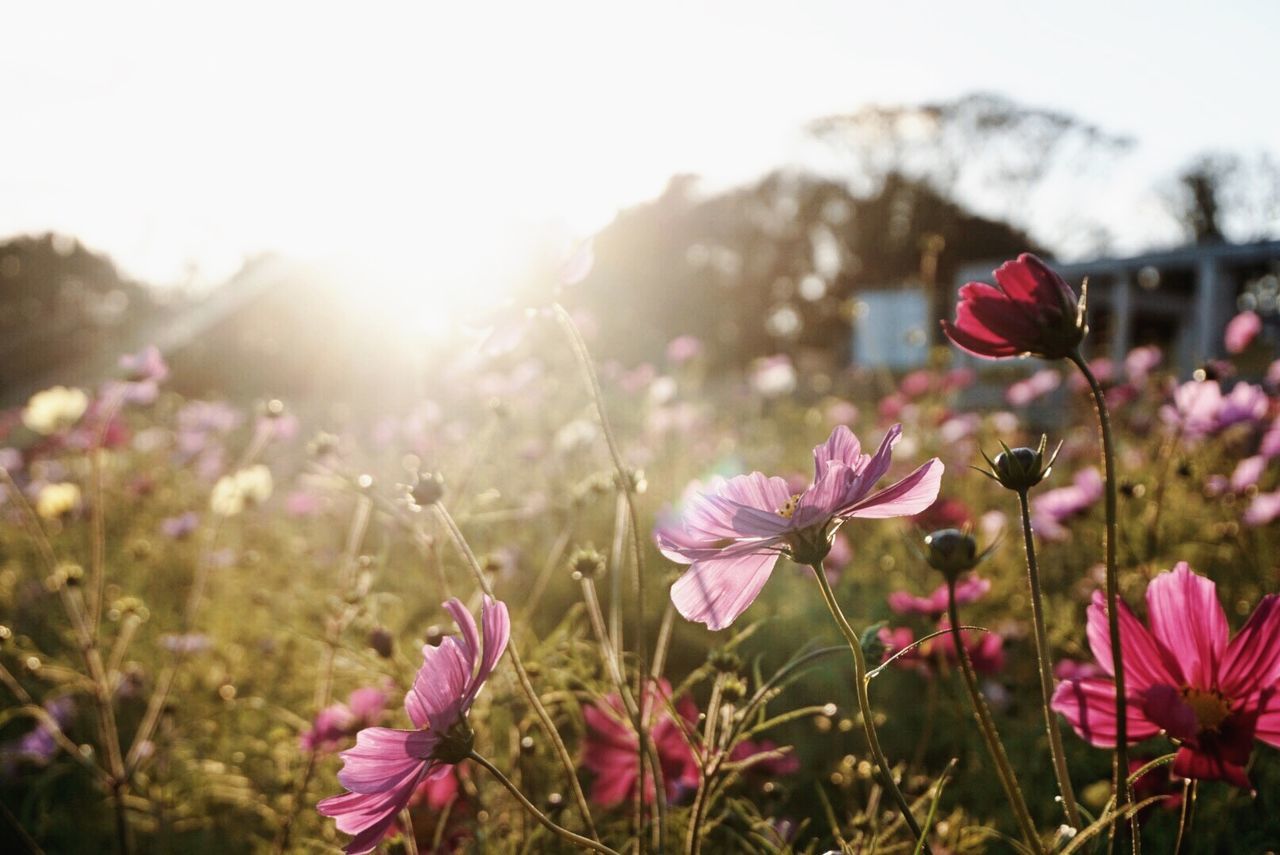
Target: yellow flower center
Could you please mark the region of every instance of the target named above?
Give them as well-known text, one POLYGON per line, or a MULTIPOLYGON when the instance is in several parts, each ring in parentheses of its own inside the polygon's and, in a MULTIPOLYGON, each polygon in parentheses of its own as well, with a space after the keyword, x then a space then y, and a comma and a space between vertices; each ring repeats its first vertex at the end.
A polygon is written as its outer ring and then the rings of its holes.
POLYGON ((1230 703, 1218 690, 1205 690, 1189 687, 1185 687, 1180 690, 1183 700, 1193 711, 1201 728, 1204 730, 1215 731, 1230 714, 1230 703))
POLYGON ((777 512, 782 518, 792 519, 802 494, 793 494, 787 501, 782 508, 778 508, 777 512))

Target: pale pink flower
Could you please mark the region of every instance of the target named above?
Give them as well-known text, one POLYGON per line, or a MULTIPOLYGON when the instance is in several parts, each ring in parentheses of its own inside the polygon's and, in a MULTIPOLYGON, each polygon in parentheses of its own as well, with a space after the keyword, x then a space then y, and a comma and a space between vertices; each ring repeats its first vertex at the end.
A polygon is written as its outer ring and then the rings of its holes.
MULTIPOLYGON (((948 611, 948 586, 942 583, 927 597, 916 596, 906 591, 896 591, 889 594, 887 600, 890 609, 899 614, 938 617, 948 611)), ((991 585, 990 580, 980 577, 975 573, 967 576, 956 584, 956 601, 958 605, 971 603, 979 600, 989 592, 991 585)))
POLYGON ((337 778, 351 792, 322 800, 316 807, 321 814, 335 818, 338 829, 355 837, 344 850, 351 855, 373 851, 424 779, 442 777, 468 755, 474 737, 466 720, 470 708, 507 645, 510 633, 510 621, 506 604, 486 597, 482 608, 483 644, 474 618, 461 602, 453 598, 445 604, 463 635, 446 637, 438 647, 423 646, 423 663, 405 700, 405 709, 416 730, 368 727, 358 733, 356 746, 342 753, 344 767, 337 778))
POLYGON ((713 483, 712 491, 691 497, 679 527, 660 527, 655 534, 659 548, 671 560, 692 566, 671 588, 672 601, 683 616, 716 630, 726 628, 753 602, 782 554, 800 563, 812 564, 827 556, 832 537, 840 525, 850 518, 884 518, 916 514, 930 506, 937 497, 944 465, 936 458, 928 461, 905 478, 878 492, 872 491, 890 468, 893 447, 902 433, 898 424, 889 430, 875 455, 862 454, 859 441, 846 426, 838 426, 824 444, 814 448, 815 480, 809 488, 793 494, 785 479, 756 472, 713 483))
POLYGON ((1226 351, 1232 354, 1243 353, 1262 329, 1262 319, 1255 311, 1247 310, 1238 314, 1229 321, 1226 327, 1224 336, 1226 351))

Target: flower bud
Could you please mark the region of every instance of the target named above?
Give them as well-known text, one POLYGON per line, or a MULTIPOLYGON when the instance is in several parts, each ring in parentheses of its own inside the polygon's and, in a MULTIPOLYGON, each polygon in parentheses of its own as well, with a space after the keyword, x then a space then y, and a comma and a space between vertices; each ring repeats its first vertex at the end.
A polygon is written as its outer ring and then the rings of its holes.
POLYGON ((746 697, 748 688, 746 682, 740 677, 736 676, 732 676, 725 679, 721 688, 721 696, 727 702, 732 704, 736 703, 746 697))
POLYGON ((569 558, 569 568, 571 572, 571 577, 576 581, 595 578, 603 574, 606 568, 606 560, 602 554, 590 547, 577 549, 569 558))
MULTIPOLYGON (((860 645, 864 655, 870 662, 877 663, 883 660, 887 648, 880 636, 880 630, 886 626, 886 622, 880 621, 866 628, 860 636, 860 645)), ((831 714, 834 715, 834 709, 831 714)))
POLYGON ((986 457, 991 471, 979 470, 1008 489, 1022 493, 1037 485, 1049 475, 1053 464, 1061 447, 1061 442, 1046 462, 1047 436, 1042 436, 1037 448, 1020 447, 1011 449, 1007 446, 1003 446, 1003 451, 993 459, 986 457))
POLYGON ((438 473, 420 473, 411 490, 411 494, 414 501, 419 507, 426 507, 436 504, 444 497, 444 478, 438 473))
POLYGON ((968 533, 955 529, 944 529, 932 533, 925 537, 924 542, 927 549, 926 559, 930 566, 942 573, 949 580, 953 580, 962 573, 975 568, 979 558, 976 539, 968 533))
POLYGON ((394 642, 394 638, 390 631, 384 627, 378 626, 371 630, 368 637, 368 644, 381 658, 389 658, 393 655, 394 642))
POLYGON ((742 666, 742 661, 740 657, 732 651, 720 650, 713 650, 708 657, 708 664, 719 673, 736 673, 740 671, 742 666))

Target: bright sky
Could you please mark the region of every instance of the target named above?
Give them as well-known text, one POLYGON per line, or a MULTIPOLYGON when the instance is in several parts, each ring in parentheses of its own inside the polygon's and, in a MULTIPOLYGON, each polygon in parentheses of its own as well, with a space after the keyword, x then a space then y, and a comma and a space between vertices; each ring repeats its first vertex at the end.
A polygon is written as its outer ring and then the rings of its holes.
POLYGON ((1139 140, 1142 148, 1103 204, 1125 240, 1139 243, 1169 234, 1146 190, 1154 179, 1204 147, 1251 149, 1280 146, 1280 115, 1274 99, 1280 4, 1263 0, 1215 4, 1165 2, 799 2, 648 0, 641 2, 380 3, 254 2, 87 2, 9 3, 0 43, 0 233, 66 231, 112 254, 129 274, 162 284, 180 281, 191 264, 210 282, 232 272, 248 252, 278 250, 310 260, 343 260, 369 272, 370 287, 417 288, 437 296, 512 274, 527 257, 530 231, 569 237, 605 224, 617 208, 653 196, 673 172, 697 172, 716 185, 738 181, 802 156, 804 121, 864 104, 954 97, 973 90, 995 90, 1030 104, 1062 109, 1139 140))

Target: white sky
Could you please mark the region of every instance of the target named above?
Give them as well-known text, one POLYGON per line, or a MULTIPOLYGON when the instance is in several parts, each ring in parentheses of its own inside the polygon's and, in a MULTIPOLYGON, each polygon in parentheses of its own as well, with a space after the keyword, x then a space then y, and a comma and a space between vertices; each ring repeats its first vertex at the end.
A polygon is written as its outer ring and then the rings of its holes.
POLYGON ((1275 101, 1280 4, 1263 0, 1225 4, 1091 0, 1071 2, 680 2, 345 3, 117 2, 6 3, 0 35, 0 235, 58 229, 112 254, 128 273, 163 284, 180 280, 189 264, 213 281, 234 270, 247 252, 272 249, 312 260, 337 259, 379 267, 372 280, 439 294, 511 272, 527 250, 514 236, 532 228, 581 234, 607 222, 616 208, 656 194, 672 172, 699 172, 715 184, 742 180, 801 155, 805 120, 869 103, 949 98, 974 90, 996 90, 1024 103, 1062 109, 1139 140, 1141 148, 1098 206, 1129 243, 1158 240, 1170 233, 1147 190, 1155 179, 1200 149, 1280 147, 1280 114, 1275 101))

